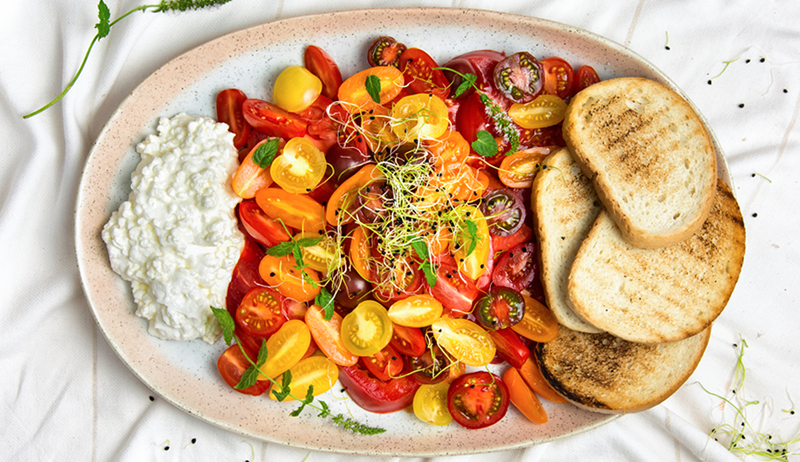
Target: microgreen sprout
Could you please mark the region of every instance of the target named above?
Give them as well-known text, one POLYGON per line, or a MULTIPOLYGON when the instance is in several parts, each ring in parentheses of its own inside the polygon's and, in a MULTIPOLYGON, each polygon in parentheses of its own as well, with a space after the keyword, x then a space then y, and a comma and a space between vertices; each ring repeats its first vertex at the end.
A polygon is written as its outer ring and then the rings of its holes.
POLYGON ((153 5, 146 5, 140 6, 129 11, 111 22, 109 9, 103 0, 100 0, 98 4, 98 22, 95 26, 97 32, 93 38, 81 63, 76 73, 72 79, 57 97, 42 107, 22 117, 26 119, 42 112, 55 104, 62 99, 73 86, 83 70, 93 47, 95 43, 109 34, 110 28, 124 18, 138 11, 149 12, 185 11, 189 9, 200 9, 215 5, 221 5, 227 3, 232 0, 162 0, 161 4, 153 5))

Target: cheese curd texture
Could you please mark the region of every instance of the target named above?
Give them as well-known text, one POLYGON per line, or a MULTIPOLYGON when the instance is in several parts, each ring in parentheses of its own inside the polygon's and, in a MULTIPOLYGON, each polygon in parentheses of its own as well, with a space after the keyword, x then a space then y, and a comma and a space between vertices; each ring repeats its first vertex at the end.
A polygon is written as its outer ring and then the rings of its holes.
POLYGON ((228 131, 228 127, 209 118, 193 118, 183 113, 171 118, 160 118, 156 135, 150 135, 136 147, 142 159, 131 177, 132 191, 129 197, 111 217, 101 233, 107 245, 112 269, 124 279, 131 282, 134 299, 138 307, 135 314, 149 320, 148 333, 163 339, 186 340, 200 338, 211 344, 221 335, 221 328, 209 307, 224 307, 227 288, 244 244, 244 237, 238 229, 234 209, 240 199, 230 188, 230 179, 238 166, 237 151, 233 145, 233 134, 228 131))

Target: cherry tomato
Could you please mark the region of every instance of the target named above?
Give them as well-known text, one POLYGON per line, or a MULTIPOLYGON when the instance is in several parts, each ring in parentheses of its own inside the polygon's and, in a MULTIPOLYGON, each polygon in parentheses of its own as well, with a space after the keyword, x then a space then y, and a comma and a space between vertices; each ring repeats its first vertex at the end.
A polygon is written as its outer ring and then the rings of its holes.
POLYGON ((250 236, 264 246, 271 247, 281 242, 289 242, 290 236, 279 222, 268 217, 261 209, 254 200, 244 200, 239 205, 238 210, 242 225, 250 236))
POLYGON ((371 292, 372 288, 369 282, 358 274, 358 272, 351 267, 344 273, 343 278, 345 285, 335 294, 335 302, 342 307, 349 310, 355 308, 361 302, 372 298, 371 292))
POLYGON ((235 327, 234 332, 238 339, 238 343, 242 346, 248 356, 255 362, 259 351, 262 345, 267 339, 266 337, 257 337, 251 335, 245 331, 237 324, 235 327))
POLYGON ((547 423, 548 419, 545 411, 537 397, 524 381, 517 370, 513 368, 508 368, 503 376, 503 380, 508 389, 510 401, 527 418, 531 421, 538 424, 542 424, 547 423))
POLYGON ((413 405, 414 415, 424 422, 439 426, 444 426, 449 424, 453 419, 447 408, 447 392, 449 388, 449 383, 444 383, 425 385, 421 385, 414 396, 413 405))
POLYGON ((442 99, 447 98, 450 92, 449 83, 442 70, 437 69, 438 66, 434 59, 423 50, 416 48, 409 48, 402 53, 399 58, 399 68, 403 73, 404 79, 413 93, 430 93, 442 99))
POLYGON ((561 404, 566 404, 568 400, 556 392, 543 377, 535 355, 531 354, 521 367, 516 367, 521 376, 529 387, 533 390, 540 396, 554 403, 561 404))
POLYGON ((267 137, 257 144, 249 151, 232 177, 231 184, 232 188, 237 195, 245 199, 253 198, 259 190, 269 187, 273 182, 270 172, 270 169, 261 167, 253 161, 253 156, 259 147, 270 141, 267 137))
POLYGON ((417 263, 409 255, 395 258, 390 265, 384 258, 384 264, 380 264, 373 266, 374 295, 376 299, 387 304, 404 299, 419 293, 423 290, 423 275, 417 263))
POLYGON ((494 286, 489 293, 476 302, 473 313, 474 313, 478 322, 484 327, 488 329, 505 329, 514 325, 521 321, 525 310, 525 301, 519 292, 505 287, 494 286))
POLYGON ((245 120, 243 115, 242 106, 247 97, 243 91, 233 88, 221 91, 217 96, 216 103, 217 120, 228 125, 229 129, 235 136, 233 142, 234 146, 238 149, 242 148, 248 140, 252 128, 245 120))
POLYGON ((389 110, 382 106, 378 106, 370 111, 361 118, 361 127, 368 146, 371 152, 378 152, 390 146, 394 146, 399 142, 399 138, 392 129, 392 119, 389 115, 389 110))
POLYGON ((533 180, 540 168, 545 158, 552 152, 550 148, 536 147, 518 151, 504 158, 498 171, 498 177, 503 184, 511 188, 531 188, 533 180))
POLYGON ((301 137, 305 135, 308 123, 297 115, 290 113, 271 103, 262 100, 252 99, 248 99, 243 104, 243 114, 246 121, 257 130, 274 137, 289 139, 296 137, 301 137))
POLYGON ((278 331, 286 320, 281 310, 284 297, 275 291, 266 287, 257 287, 252 289, 247 293, 237 309, 235 317, 237 324, 241 326, 245 331, 254 336, 267 337, 278 331))
POLYGON ((417 139, 434 139, 443 135, 449 126, 448 108, 442 99, 430 93, 419 93, 404 97, 394 104, 392 111, 392 118, 397 122, 392 122, 392 129, 396 136, 402 141, 416 144, 417 139))
POLYGON ((567 105, 565 101, 556 95, 543 94, 538 96, 533 100, 523 104, 515 103, 508 110, 508 114, 516 124, 524 128, 532 129, 550 127, 558 124, 562 122, 566 113, 567 105))
POLYGON ((266 188, 258 191, 255 198, 257 203, 270 219, 280 220, 287 226, 305 232, 319 232, 325 229, 324 208, 317 202, 306 195, 294 194, 279 188, 266 188))
POLYGON ((506 236, 492 236, 492 243, 494 255, 500 254, 520 244, 530 242, 533 235, 532 229, 527 225, 523 223, 521 227, 513 234, 506 236))
POLYGON ((282 71, 275 80, 272 97, 277 106, 289 112, 298 113, 308 108, 322 92, 322 81, 315 75, 303 66, 289 66, 282 71))
POLYGON ((262 394, 269 389, 269 382, 261 382, 257 381, 254 385, 244 389, 236 389, 235 387, 240 381, 243 374, 250 366, 250 364, 242 353, 239 346, 235 344, 229 347, 220 357, 217 362, 217 367, 224 381, 232 388, 238 392, 251 395, 257 396, 262 394))
POLYGON ((388 381, 401 375, 404 365, 403 359, 391 345, 388 345, 378 352, 370 356, 363 356, 359 359, 367 369, 378 379, 384 381, 388 381))
POLYGON ((404 80, 402 74, 396 67, 386 66, 370 67, 346 79, 339 88, 338 95, 339 100, 346 103, 344 107, 351 112, 359 112, 368 111, 374 108, 387 103, 395 98, 400 92, 404 85, 404 80), (369 76, 375 76, 379 78, 380 86, 379 95, 380 102, 374 101, 367 90, 366 81, 369 76))
POLYGON ((390 66, 399 67, 400 59, 401 54, 408 48, 403 44, 397 42, 393 37, 383 36, 374 40, 369 46, 367 56, 367 61, 370 66, 390 66))
POLYGON ((226 307, 230 314, 235 317, 235 311, 248 291, 253 288, 259 286, 266 286, 265 281, 261 277, 258 270, 260 262, 264 255, 264 251, 259 247, 255 240, 245 235, 245 243, 242 252, 238 261, 234 268, 227 292, 226 297, 226 307))
POLYGON ((504 253, 498 262, 494 270, 492 277, 493 283, 497 286, 508 287, 520 292, 527 287, 531 283, 538 273, 538 265, 535 252, 535 244, 528 242, 518 245, 504 253))
POLYGON ((575 87, 575 93, 576 93, 591 85, 600 81, 600 79, 597 73, 593 67, 586 65, 579 68, 575 76, 576 80, 575 87))
MULTIPOLYGON (((360 168, 358 172, 346 180, 334 191, 329 200, 325 210, 325 219, 329 225, 338 226, 349 223, 353 220, 359 203, 358 197, 363 189, 376 182, 385 181, 385 176, 380 171, 375 164, 367 164, 360 168)), ((365 277, 370 277, 367 275, 361 275, 365 277)))
POLYGON ((388 316, 386 309, 378 302, 370 300, 362 302, 342 320, 341 331, 341 338, 348 351, 359 356, 370 356, 378 352, 387 346, 392 336, 392 323, 388 316))
POLYGON ((314 341, 322 352, 335 363, 340 366, 354 366, 358 361, 359 357, 353 354, 345 348, 341 336, 341 329, 342 317, 335 312, 330 320, 323 319, 325 314, 322 308, 318 305, 311 305, 306 312, 305 320, 314 341))
POLYGON ((519 128, 520 138, 520 145, 522 148, 541 147, 564 147, 566 144, 563 139, 561 125, 534 129, 519 128))
POLYGON ((300 194, 306 194, 315 189, 322 179, 325 173, 327 165, 325 155, 310 141, 305 138, 293 138, 285 144, 281 154, 276 157, 270 167, 270 174, 274 182, 289 193, 300 194))
POLYGON ((458 131, 454 130, 446 130, 439 138, 426 142, 426 147, 432 154, 435 168, 440 169, 447 169, 459 167, 463 165, 470 153, 470 145, 458 131))
POLYGON ((355 403, 367 411, 378 413, 389 413, 404 409, 413 403, 414 394, 419 387, 418 383, 408 376, 396 378, 385 382, 373 377, 360 363, 356 365, 340 369, 339 379, 342 385, 355 403))
POLYGON ((388 316, 395 325, 401 325, 411 327, 427 327, 441 316, 443 311, 443 305, 432 296, 427 294, 419 294, 394 302, 388 310, 388 316))
POLYGON ((477 297, 479 293, 473 281, 467 278, 460 273, 454 265, 443 263, 437 268, 437 277, 435 285, 429 288, 430 294, 434 296, 437 300, 441 302, 445 309, 445 313, 455 317, 463 315, 471 311, 473 302, 477 297))
POLYGON ((427 344, 423 332, 418 328, 408 327, 395 324, 393 326, 392 338, 389 344, 401 354, 407 357, 417 357, 423 355, 427 348, 427 344))
POLYGON ((295 300, 284 297, 283 302, 281 306, 281 310, 284 316, 287 320, 296 319, 300 320, 304 320, 305 314, 308 308, 308 304, 305 302, 299 302, 295 300))
POLYGON ((520 322, 511 326, 512 330, 521 336, 537 342, 548 342, 556 338, 558 334, 559 328, 558 322, 552 312, 540 302, 523 294, 525 302, 525 313, 520 322))
POLYGON ((558 57, 550 57, 540 61, 543 68, 544 82, 544 91, 546 94, 555 95, 564 100, 571 95, 574 83, 574 72, 572 66, 564 60, 558 57))
POLYGON ((476 206, 459 206, 454 209, 460 221, 456 221, 456 226, 451 243, 451 247, 460 272, 473 280, 477 279, 485 273, 487 269, 486 265, 490 255, 490 237, 488 224, 482 212, 476 206))
POLYGON ((448 316, 443 316, 431 325, 431 330, 439 346, 457 360, 468 366, 481 367, 490 363, 496 354, 496 346, 485 330, 473 322, 463 318, 452 318, 448 316))
POLYGON ((449 387, 447 397, 448 409, 454 420, 459 424, 470 429, 484 428, 497 422, 505 416, 509 403, 509 392, 504 382, 496 375, 483 371, 479 371, 463 375, 455 380, 449 387))
POLYGON ((269 287, 276 289, 280 294, 300 302, 306 302, 314 300, 321 290, 320 285, 320 278, 317 272, 310 268, 298 269, 293 255, 278 257, 266 254, 259 265, 259 273, 269 287))
POLYGON ((261 373, 258 377, 258 381, 269 381, 267 377, 271 378, 275 378, 298 363, 303 358, 311 343, 311 335, 309 329, 303 321, 297 320, 289 320, 274 334, 267 341, 267 345, 268 357, 266 361, 260 368, 261 373))
POLYGON ((500 329, 498 330, 490 330, 489 333, 497 348, 497 354, 500 358, 508 363, 513 367, 518 368, 523 366, 525 362, 531 355, 530 349, 528 347, 512 329, 500 329))
MULTIPOLYGON (((312 393, 314 397, 320 395, 331 389, 338 379, 339 370, 335 363, 325 356, 311 356, 303 359, 289 369, 292 378, 290 384, 291 394, 302 399, 306 397, 308 392, 309 387, 313 387, 312 393)), ((273 385, 271 390, 280 391, 282 387, 277 385, 273 385)), ((288 396, 283 400, 290 401, 296 400, 291 396, 288 396)), ((268 397, 273 400, 278 400, 271 392, 268 397)), ((279 384, 282 381, 278 379, 279 384)))
POLYGON ((344 262, 343 255, 340 247, 335 238, 332 234, 326 234, 322 235, 311 233, 301 233, 295 237, 296 240, 305 239, 320 239, 319 243, 312 246, 305 246, 301 248, 303 262, 308 265, 311 269, 327 274, 341 266, 344 262))
POLYGON ((356 272, 360 276, 365 280, 372 280, 373 266, 368 232, 364 227, 358 226, 353 232, 350 244, 350 249, 349 254, 352 265, 356 272))
MULTIPOLYGON (((480 206, 481 211, 487 218, 488 228, 493 240, 495 236, 509 236, 515 233, 523 226, 526 215, 526 209, 521 198, 518 193, 507 188, 503 188, 488 192, 485 194, 480 206)), ((495 252, 501 250, 495 247, 495 252)))
POLYGON ((542 66, 534 56, 527 52, 517 52, 505 58, 497 64, 493 71, 494 85, 499 90, 507 97, 517 103, 525 103, 531 101, 542 92, 544 85, 542 66))
POLYGON ((335 143, 328 151, 326 155, 326 159, 333 169, 333 175, 332 180, 337 187, 343 182, 352 176, 362 167, 370 161, 370 156, 354 146, 341 146, 335 143))
POLYGON ((304 66, 321 80, 323 88, 321 94, 332 100, 337 98, 338 89, 342 82, 342 78, 341 73, 337 65, 330 55, 320 48, 310 44, 306 49, 304 55, 304 66))
POLYGON ((406 357, 408 373, 412 373, 412 377, 421 384, 432 384, 444 382, 450 377, 450 369, 458 367, 453 359, 444 353, 439 346, 433 345, 426 349, 421 355, 413 357, 406 357))

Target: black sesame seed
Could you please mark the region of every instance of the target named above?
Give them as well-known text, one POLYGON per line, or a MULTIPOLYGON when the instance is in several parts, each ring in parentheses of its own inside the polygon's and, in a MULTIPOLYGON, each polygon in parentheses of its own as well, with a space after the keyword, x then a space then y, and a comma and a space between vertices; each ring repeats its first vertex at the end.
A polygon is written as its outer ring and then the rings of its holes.
POLYGON ((670 50, 670 47, 669 46, 665 46, 666 51, 667 50, 670 50))
POLYGON ((710 78, 707 82, 708 85, 711 85, 712 84, 712 80, 710 78))
POLYGON ((170 447, 169 446, 165 446, 164 449, 166 451, 168 451, 170 447))
POLYGON ((154 397, 153 396, 149 396, 149 399, 151 402, 154 401, 154 397))
POLYGON ((763 56, 759 61, 762 63, 764 63, 766 60, 763 56))
POLYGON ((788 90, 787 89, 783 89, 783 93, 788 93, 788 90))
POLYGON ((757 213, 753 213, 752 216, 752 217, 756 217, 759 215, 757 213))
POLYGON ((746 59, 745 63, 749 63, 752 61, 750 59, 746 59))
POLYGON ((196 443, 196 438, 192 438, 191 443, 194 444, 196 443))
POLYGON ((276 273, 275 272, 271 272, 270 275, 270 277, 275 277, 276 275, 276 273))
POLYGON ((744 103, 740 103, 738 106, 739 108, 743 108, 745 106, 744 103))

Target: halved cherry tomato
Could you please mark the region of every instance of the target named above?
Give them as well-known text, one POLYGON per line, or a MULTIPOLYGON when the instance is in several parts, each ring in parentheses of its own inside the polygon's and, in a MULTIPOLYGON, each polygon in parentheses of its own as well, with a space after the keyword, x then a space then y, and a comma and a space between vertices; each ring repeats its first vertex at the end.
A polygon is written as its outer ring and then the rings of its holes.
POLYGON ((233 88, 221 91, 217 96, 216 103, 217 120, 228 125, 229 129, 235 136, 233 142, 234 146, 239 149, 246 144, 252 128, 245 120, 243 115, 242 106, 247 97, 243 91, 233 88))
POLYGON ((417 263, 409 256, 400 256, 389 263, 389 260, 381 258, 384 263, 373 266, 373 271, 372 275, 373 283, 375 289, 373 294, 377 300, 389 304, 409 297, 420 293, 423 289, 423 281, 424 277, 417 263))
POLYGON ((533 180, 540 168, 544 159, 551 152, 550 148, 536 147, 518 151, 511 155, 505 157, 502 162, 498 171, 498 176, 502 183, 511 188, 531 188, 533 180))
POLYGON ((458 217, 456 221, 451 246, 459 271, 473 280, 478 279, 487 271, 487 262, 490 257, 490 236, 487 222, 482 212, 476 206, 458 206, 454 210, 458 217))
POLYGON ((565 101, 556 95, 543 94, 538 96, 533 100, 523 104, 515 103, 508 110, 508 114, 516 124, 524 128, 531 129, 550 127, 558 124, 562 122, 566 113, 567 105, 565 101))
POLYGON ((559 328, 558 322, 552 312, 537 300, 522 294, 525 301, 525 314, 518 324, 511 326, 512 330, 521 336, 534 341, 543 343, 548 342, 556 338, 558 334, 559 328))
POLYGON ((548 420, 546 413, 539 400, 533 392, 524 381, 517 370, 513 368, 508 368, 503 376, 503 380, 508 389, 511 403, 531 421, 538 424, 545 424, 548 420))
POLYGON ((526 129, 519 126, 520 140, 520 146, 525 149, 533 147, 564 147, 566 144, 563 139, 561 125, 554 125, 556 126, 532 129, 526 129))
POLYGON ((489 293, 476 302, 473 312, 479 324, 488 329, 505 329, 514 325, 521 321, 525 311, 525 301, 521 293, 515 290, 506 287, 496 286, 491 289, 489 293))
POLYGON ((278 331, 286 320, 281 310, 284 297, 277 292, 267 287, 257 287, 252 289, 247 293, 237 309, 235 317, 237 324, 241 326, 245 331, 254 336, 267 337, 278 331))
POLYGON ((406 45, 399 43, 392 37, 388 36, 383 36, 374 40, 369 46, 367 56, 367 61, 370 66, 388 66, 399 67, 400 57, 402 53, 406 50, 406 45))
POLYGON ((303 321, 297 320, 289 320, 281 326, 279 330, 268 339, 266 344, 268 353, 267 361, 260 367, 261 374, 257 377, 259 381, 269 381, 267 377, 271 378, 275 378, 298 363, 303 358, 311 343, 311 335, 309 329, 303 321))
POLYGON ((342 250, 333 234, 327 233, 321 236, 313 233, 302 233, 296 236, 296 240, 305 239, 320 239, 319 243, 312 246, 302 246, 301 251, 305 265, 306 264, 312 269, 326 274, 340 267, 344 262, 342 250))
POLYGON ((284 297, 283 302, 281 306, 281 310, 284 316, 288 320, 295 319, 304 320, 305 314, 308 308, 308 304, 305 302, 299 302, 295 300, 288 298, 284 297))
POLYGON ((396 67, 386 66, 379 66, 366 69, 346 79, 339 88, 338 95, 338 99, 346 103, 345 108, 351 112, 364 112, 387 103, 395 98, 400 92, 404 85, 404 80, 401 72, 396 67), (379 78, 380 86, 379 95, 380 102, 374 101, 367 90, 366 81, 369 76, 375 76, 379 78))
POLYGON ((327 165, 325 155, 312 142, 305 138, 293 138, 285 144, 281 153, 273 161, 270 167, 270 175, 275 183, 288 192, 296 194, 307 194, 317 187, 325 173, 327 165))
POLYGON ((359 357, 353 354, 345 348, 341 338, 341 329, 342 317, 335 312, 330 320, 323 319, 325 314, 322 308, 318 305, 312 305, 307 310, 305 316, 305 323, 308 326, 314 341, 322 352, 335 363, 340 366, 354 366, 358 361, 359 357))
POLYGON ((355 403, 367 411, 378 413, 389 413, 404 409, 413 403, 414 394, 419 387, 418 383, 408 376, 392 379, 386 382, 380 380, 374 377, 360 364, 340 369, 339 379, 342 385, 355 403))
MULTIPOLYGON (((292 395, 296 396, 302 399, 306 397, 308 392, 309 387, 313 387, 312 393, 314 397, 326 392, 331 389, 338 379, 339 370, 335 363, 325 356, 311 356, 303 359, 289 369, 291 376, 290 388, 292 395)), ((281 387, 277 385, 273 385, 272 390, 280 391, 281 387)), ((296 400, 291 396, 288 396, 283 400, 290 401, 296 400)), ((269 396, 271 400, 278 400, 271 392, 269 396)), ((281 383, 281 379, 277 379, 277 383, 281 383)))
POLYGON ((414 93, 431 93, 442 99, 447 98, 450 92, 449 83, 442 70, 437 69, 438 66, 434 59, 424 51, 418 48, 408 48, 399 56, 399 68, 403 73, 405 82, 409 85, 410 90, 414 93))
POLYGON ((517 52, 505 58, 497 64, 493 71, 494 85, 499 90, 507 97, 517 103, 525 103, 531 101, 542 92, 544 85, 542 66, 534 56, 527 52, 517 52))
POLYGON ((460 132, 451 129, 446 131, 439 137, 435 140, 429 140, 425 143, 427 148, 433 156, 434 166, 438 169, 447 169, 459 167, 463 165, 470 153, 470 145, 464 138, 460 132))
POLYGON ((359 356, 372 356, 387 346, 392 336, 392 323, 388 316, 386 308, 376 301, 370 300, 362 302, 352 311, 343 318, 341 328, 341 335, 342 341, 347 350, 359 356))
POLYGON ((244 200, 239 205, 238 209, 240 218, 243 226, 250 236, 264 246, 271 247, 281 242, 289 242, 290 236, 279 222, 268 217, 254 200, 244 200))
MULTIPOLYGON (((273 182, 269 168, 263 168, 253 161, 253 156, 257 152, 258 148, 270 141, 268 138, 262 140, 251 149, 244 158, 234 174, 231 181, 232 188, 237 195, 245 199, 253 198, 259 190, 269 187, 273 182)), ((279 141, 279 150, 281 144, 279 141)))
POLYGON ((359 201, 358 196, 361 190, 376 182, 385 181, 385 177, 380 171, 375 164, 367 164, 360 168, 357 173, 346 180, 336 189, 329 200, 325 210, 325 218, 328 224, 335 226, 339 225, 343 225, 353 221, 359 201))
POLYGON ((322 91, 322 81, 310 71, 304 67, 295 65, 285 68, 278 76, 275 81, 272 94, 273 100, 277 106, 287 111, 294 113, 300 112, 308 108, 315 101, 322 91))
POLYGON ((443 263, 437 268, 437 277, 435 285, 429 288, 429 293, 442 303, 445 309, 445 314, 455 317, 462 316, 471 311, 473 302, 477 297, 479 292, 473 281, 462 275, 454 265, 443 263))
POLYGON ((594 68, 588 65, 585 65, 580 67, 576 73, 576 79, 575 88, 574 92, 576 93, 593 84, 600 82, 600 78, 594 68))
POLYGON ((264 255, 264 251, 260 248, 254 239, 245 235, 245 243, 242 252, 238 261, 234 268, 226 295, 226 307, 230 314, 235 317, 235 311, 248 291, 253 288, 259 286, 266 286, 265 281, 261 277, 258 270, 260 262, 264 255))
POLYGON ((531 354, 522 366, 517 368, 521 376, 529 387, 537 393, 541 397, 557 404, 566 404, 568 400, 556 392, 547 382, 542 375, 535 355, 531 354))
POLYGON ((463 318, 452 318, 448 316, 443 316, 431 325, 431 330, 439 346, 457 360, 468 366, 481 367, 490 363, 496 354, 496 346, 485 330, 473 322, 463 318))
POLYGON ((393 132, 401 141, 414 144, 419 139, 435 139, 443 135, 449 126, 449 112, 447 106, 441 98, 429 93, 419 93, 404 97, 394 104, 391 112, 393 120, 391 124, 393 132))
MULTIPOLYGON (((504 187, 486 193, 480 205, 480 209, 486 218, 489 231, 494 242, 496 236, 509 236, 517 232, 524 224, 526 216, 526 208, 522 199, 516 191, 504 187)), ((495 247, 494 252, 502 250, 495 247)), ((513 154, 510 158, 517 154, 513 154)))
POLYGON ((305 135, 308 123, 297 115, 290 113, 271 103, 262 100, 254 99, 248 99, 243 104, 243 114, 246 121, 257 130, 274 137, 278 137, 288 139, 305 135))
POLYGON ((269 389, 270 383, 268 382, 257 381, 254 385, 244 389, 236 389, 235 387, 240 381, 243 374, 250 366, 250 364, 241 352, 239 345, 234 344, 227 348, 225 352, 220 356, 217 362, 217 367, 224 381, 232 388, 238 392, 251 395, 257 396, 262 394, 269 389))
POLYGON ((350 248, 349 253, 351 262, 358 275, 365 280, 372 280, 373 266, 371 253, 371 248, 369 240, 368 232, 363 226, 357 226, 353 232, 350 242, 350 248))
POLYGON ((323 87, 322 94, 332 100, 337 99, 338 89, 342 82, 342 78, 341 73, 336 63, 325 51, 318 47, 310 44, 306 49, 304 55, 304 66, 321 80, 323 87))
POLYGON ((282 295, 300 302, 312 301, 321 291, 319 274, 314 270, 309 268, 299 269, 293 255, 278 257, 266 254, 259 265, 259 273, 269 287, 274 288, 282 295))
POLYGON ((497 286, 508 287, 520 292, 528 286, 538 273, 538 265, 535 250, 535 245, 530 242, 519 244, 502 255, 495 268, 492 277, 493 283, 497 286))
POLYGON ((572 66, 564 60, 558 57, 548 57, 540 62, 543 68, 544 82, 544 92, 565 99, 571 95, 574 82, 574 72, 572 66))
POLYGON ((427 347, 426 341, 423 332, 418 328, 408 327, 395 324, 393 326, 392 338, 389 344, 396 349, 401 354, 407 357, 414 357, 421 356, 426 351, 427 347))
POLYGON ((490 330, 489 333, 497 348, 497 355, 512 366, 518 368, 523 366, 525 362, 531 355, 530 350, 515 332, 510 329, 500 329, 498 330, 490 330))
POLYGON ((255 198, 258 205, 270 218, 281 221, 287 226, 305 232, 319 232, 325 229, 324 208, 317 202, 306 195, 294 194, 279 188, 266 188, 258 191, 255 198))
POLYGON ((510 399, 508 389, 500 377, 485 371, 479 371, 463 375, 455 380, 449 387, 447 399, 448 409, 454 420, 459 424, 470 429, 475 429, 487 427, 501 420, 507 412, 510 399))
POLYGON ((359 359, 371 373, 377 378, 383 381, 388 381, 401 375, 404 365, 403 359, 391 345, 388 345, 378 352, 370 356, 363 356, 359 359))
POLYGON ((388 315, 393 323, 410 327, 427 327, 441 316, 443 311, 443 305, 432 296, 427 294, 417 294, 395 302, 391 305, 388 311, 388 315))
POLYGON ((447 392, 449 388, 449 384, 445 382, 441 383, 428 385, 421 385, 414 396, 413 405, 414 414, 424 422, 439 426, 444 426, 449 424, 453 419, 447 408, 447 392))
POLYGON ((492 236, 492 244, 495 257, 496 256, 517 245, 523 243, 530 242, 533 235, 532 229, 528 225, 523 223, 521 227, 513 234, 506 236, 492 236))
POLYGON ((378 106, 370 111, 361 118, 361 124, 369 149, 373 152, 378 152, 389 146, 395 145, 399 142, 399 138, 392 129, 392 119, 389 115, 389 110, 382 106, 378 106))
POLYGON ((406 357, 406 371, 411 374, 414 379, 421 384, 432 384, 444 382, 451 376, 450 369, 459 367, 459 364, 451 357, 444 353, 438 345, 433 345, 426 349, 421 355, 413 357, 406 357))

